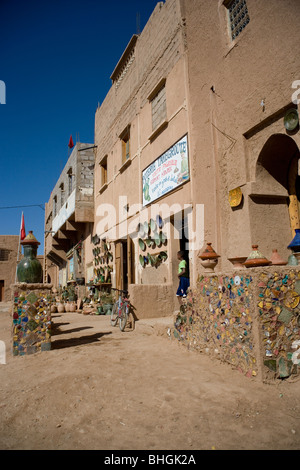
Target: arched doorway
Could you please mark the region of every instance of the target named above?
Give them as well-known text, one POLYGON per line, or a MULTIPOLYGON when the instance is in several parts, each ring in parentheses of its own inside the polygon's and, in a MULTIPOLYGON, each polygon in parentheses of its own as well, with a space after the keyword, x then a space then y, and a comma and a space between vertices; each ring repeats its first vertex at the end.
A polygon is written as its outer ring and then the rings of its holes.
POLYGON ((268 249, 269 257, 271 248, 277 248, 288 254, 287 247, 294 235, 295 228, 300 228, 300 207, 299 174, 298 170, 300 154, 299 149, 295 141, 290 137, 284 134, 274 134, 267 141, 263 147, 256 162, 255 177, 255 183, 256 191, 255 195, 251 195, 250 210, 252 237, 257 243, 261 243, 265 250, 268 249))
POLYGON ((261 152, 257 160, 256 175, 262 185, 265 180, 274 187, 274 196, 276 196, 278 184, 285 188, 287 192, 288 201, 287 201, 292 235, 296 227, 300 229, 299 173, 299 162, 300 154, 299 149, 295 141, 289 136, 282 134, 275 134, 268 139, 261 152), (271 175, 273 182, 269 179, 271 175))

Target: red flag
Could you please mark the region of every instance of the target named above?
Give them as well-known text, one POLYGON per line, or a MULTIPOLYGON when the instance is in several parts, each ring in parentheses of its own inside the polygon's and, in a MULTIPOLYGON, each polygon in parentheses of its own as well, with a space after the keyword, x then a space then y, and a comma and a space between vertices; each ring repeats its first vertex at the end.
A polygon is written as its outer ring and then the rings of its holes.
POLYGON ((20 236, 21 240, 25 239, 26 235, 25 227, 24 216, 23 212, 22 211, 21 225, 20 232, 20 236))
POLYGON ((74 147, 73 138, 72 140, 72 136, 71 134, 68 146, 70 148, 74 147))

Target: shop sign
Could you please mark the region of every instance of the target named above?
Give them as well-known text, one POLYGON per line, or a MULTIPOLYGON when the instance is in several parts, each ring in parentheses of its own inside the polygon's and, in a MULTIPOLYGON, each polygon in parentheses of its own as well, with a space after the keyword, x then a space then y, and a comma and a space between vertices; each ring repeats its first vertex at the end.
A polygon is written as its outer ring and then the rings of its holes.
POLYGON ((186 135, 177 142, 143 171, 142 177, 143 189, 143 206, 147 205, 170 192, 189 180, 188 140, 186 135))

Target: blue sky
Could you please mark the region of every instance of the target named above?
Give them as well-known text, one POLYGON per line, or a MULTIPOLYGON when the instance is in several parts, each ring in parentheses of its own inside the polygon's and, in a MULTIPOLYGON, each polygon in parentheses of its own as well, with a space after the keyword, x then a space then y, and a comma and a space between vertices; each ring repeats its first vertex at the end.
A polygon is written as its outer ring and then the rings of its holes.
POLYGON ((111 85, 110 76, 132 35, 136 33, 138 25, 143 29, 156 5, 158 0, 113 0, 109 1, 95 0, 0 0, 0 79, 6 84, 6 104, 0 104, 0 234, 10 235, 19 234, 22 210, 24 214, 26 233, 31 229, 41 244, 38 253, 43 254, 44 218, 44 204, 49 200, 50 194, 68 158, 68 142, 71 134, 75 143, 78 134, 80 142, 94 142, 94 118, 98 102, 102 103, 111 85))

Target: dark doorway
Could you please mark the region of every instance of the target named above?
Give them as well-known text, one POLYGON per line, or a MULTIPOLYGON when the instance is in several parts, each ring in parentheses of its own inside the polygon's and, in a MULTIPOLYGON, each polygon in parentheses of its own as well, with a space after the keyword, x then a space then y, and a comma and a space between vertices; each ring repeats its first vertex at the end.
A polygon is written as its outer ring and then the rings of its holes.
POLYGON ((4 301, 4 280, 0 280, 0 302, 3 301, 4 301))

